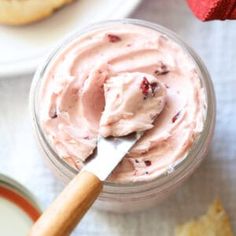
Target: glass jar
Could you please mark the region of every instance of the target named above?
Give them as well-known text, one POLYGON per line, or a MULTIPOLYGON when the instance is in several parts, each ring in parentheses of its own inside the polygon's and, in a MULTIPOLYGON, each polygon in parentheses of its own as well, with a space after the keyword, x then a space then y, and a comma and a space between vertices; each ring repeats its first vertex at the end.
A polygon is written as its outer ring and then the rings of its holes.
POLYGON ((18 236, 22 236, 27 235, 30 229, 40 216, 42 211, 40 206, 37 200, 28 189, 27 189, 21 184, 15 180, 5 175, 1 174, 0 175, 0 218, 1 220, 0 235, 16 235, 16 231, 18 236))
POLYGON ((187 179, 199 165, 206 155, 214 131, 216 108, 215 96, 212 83, 209 75, 202 61, 192 49, 188 46, 173 32, 159 25, 140 20, 130 19, 122 19, 124 20, 108 21, 92 25, 70 36, 53 51, 45 62, 38 68, 33 81, 30 94, 30 107, 35 135, 39 145, 47 162, 53 171, 60 179, 66 183, 72 179, 77 174, 77 170, 73 168, 60 158, 51 146, 41 127, 39 119, 39 92, 41 84, 45 71, 57 52, 66 46, 77 37, 88 31, 111 25, 115 23, 132 24, 149 28, 157 31, 165 35, 180 45, 193 60, 195 64, 203 87, 205 91, 206 99, 206 116, 203 130, 193 144, 188 154, 185 159, 171 168, 166 170, 166 172, 152 180, 143 182, 121 183, 105 182, 103 190, 96 202, 94 206, 99 209, 115 212, 129 212, 144 209, 150 207, 164 199, 187 179))

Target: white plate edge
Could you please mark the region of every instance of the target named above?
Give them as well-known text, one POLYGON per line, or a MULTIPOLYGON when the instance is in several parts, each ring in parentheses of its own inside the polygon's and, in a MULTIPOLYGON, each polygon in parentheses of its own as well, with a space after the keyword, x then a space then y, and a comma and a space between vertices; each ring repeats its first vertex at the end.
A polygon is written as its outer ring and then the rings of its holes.
MULTIPOLYGON (((38 66, 41 62, 45 56, 43 56, 41 57, 26 63, 12 66, 5 67, 4 69, 0 68, 0 79, 11 77, 26 75, 33 74, 38 66)), ((120 5, 119 10, 117 10, 117 14, 111 13, 109 19, 118 19, 127 17, 129 15, 138 7, 142 0, 134 0, 130 1, 126 1, 126 5, 125 9, 123 4, 120 5)), ((61 41, 60 39, 59 42, 61 41)), ((49 51, 50 53, 50 48, 49 51)))

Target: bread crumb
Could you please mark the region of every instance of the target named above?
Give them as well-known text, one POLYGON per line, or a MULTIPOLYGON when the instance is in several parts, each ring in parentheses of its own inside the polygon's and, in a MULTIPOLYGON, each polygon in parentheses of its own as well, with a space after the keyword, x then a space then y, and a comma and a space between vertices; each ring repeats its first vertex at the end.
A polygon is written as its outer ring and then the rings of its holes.
POLYGON ((175 234, 177 236, 229 236, 233 236, 233 234, 228 215, 226 213, 219 199, 216 199, 209 208, 206 214, 199 217, 198 219, 189 221, 182 225, 176 227, 175 234))

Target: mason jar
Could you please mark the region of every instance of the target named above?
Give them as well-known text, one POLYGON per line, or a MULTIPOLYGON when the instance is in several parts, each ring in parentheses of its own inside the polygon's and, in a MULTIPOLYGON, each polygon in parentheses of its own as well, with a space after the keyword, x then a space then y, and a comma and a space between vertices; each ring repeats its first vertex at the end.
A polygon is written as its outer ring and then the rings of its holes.
POLYGON ((162 174, 151 180, 126 183, 118 183, 109 181, 105 181, 103 190, 94 205, 98 209, 115 212, 131 212, 148 208, 167 198, 167 196, 179 187, 194 171, 205 157, 211 141, 215 125, 216 105, 214 90, 209 74, 205 66, 197 54, 187 45, 173 32, 166 28, 157 24, 152 23, 141 20, 129 19, 121 19, 123 20, 107 21, 91 25, 67 37, 57 48, 53 50, 49 56, 38 69, 35 74, 34 79, 32 83, 30 95, 30 109, 32 117, 34 133, 43 157, 44 157, 52 171, 57 176, 59 181, 62 181, 66 184, 79 172, 59 157, 59 156, 50 143, 42 127, 39 112, 40 97, 39 93, 45 73, 57 54, 68 46, 73 41, 78 37, 90 31, 110 26, 116 23, 123 24, 130 24, 149 28, 161 33, 178 44, 193 61, 196 67, 197 72, 200 78, 201 84, 204 90, 206 102, 206 112, 202 131, 193 143, 186 157, 180 162, 168 168, 162 174))

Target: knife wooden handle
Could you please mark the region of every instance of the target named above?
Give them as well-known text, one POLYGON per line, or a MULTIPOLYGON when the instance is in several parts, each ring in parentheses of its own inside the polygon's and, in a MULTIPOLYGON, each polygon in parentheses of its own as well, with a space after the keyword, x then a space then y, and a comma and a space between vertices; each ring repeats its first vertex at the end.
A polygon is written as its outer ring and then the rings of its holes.
POLYGON ((62 192, 48 208, 41 216, 32 227, 29 236, 65 236, 69 235, 81 219, 86 212, 97 198, 99 194, 102 190, 103 183, 96 176, 91 173, 86 171, 82 171, 68 184, 62 192))

